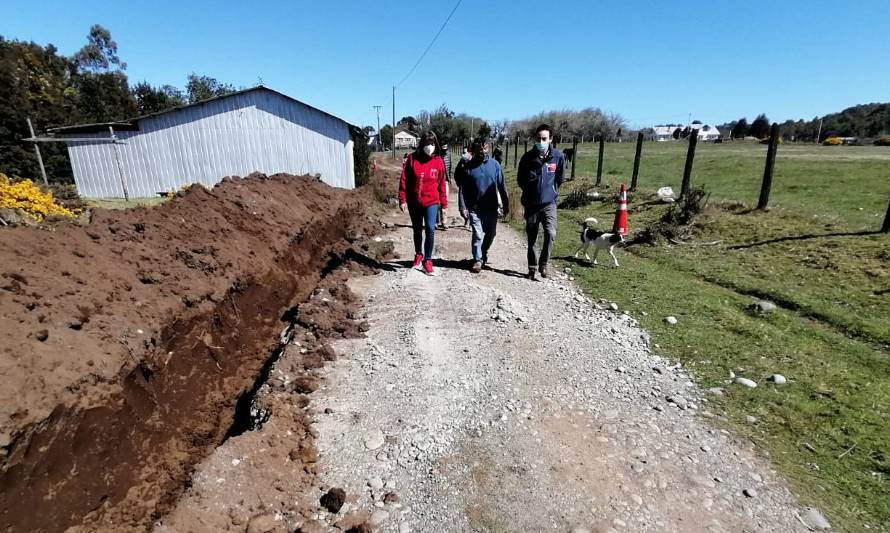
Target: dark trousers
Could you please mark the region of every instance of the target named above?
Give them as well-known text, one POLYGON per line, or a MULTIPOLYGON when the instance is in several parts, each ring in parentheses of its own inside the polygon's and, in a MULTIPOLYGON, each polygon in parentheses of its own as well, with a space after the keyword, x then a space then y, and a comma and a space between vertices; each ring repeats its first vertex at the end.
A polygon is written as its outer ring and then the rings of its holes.
POLYGON ((535 207, 533 211, 527 208, 525 213, 526 231, 528 239, 528 250, 527 255, 529 270, 545 267, 549 260, 556 235, 557 227, 557 207, 555 202, 543 206, 535 207), (544 231, 543 242, 539 258, 534 247, 538 237, 539 226, 543 226, 544 231))
POLYGON ((415 254, 423 254, 423 260, 427 260, 431 259, 434 247, 434 240, 437 216, 439 205, 435 204, 427 207, 417 206, 409 206, 409 213, 412 223, 415 254), (426 238, 424 241, 424 230, 426 233, 426 238))

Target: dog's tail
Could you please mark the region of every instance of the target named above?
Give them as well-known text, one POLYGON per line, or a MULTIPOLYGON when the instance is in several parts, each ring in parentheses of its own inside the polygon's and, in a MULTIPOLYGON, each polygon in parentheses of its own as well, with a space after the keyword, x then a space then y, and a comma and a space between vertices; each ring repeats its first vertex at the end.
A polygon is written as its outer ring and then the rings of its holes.
POLYGON ((586 229, 595 225, 598 224, 598 220, 595 218, 591 217, 585 219, 582 225, 584 229, 586 229))

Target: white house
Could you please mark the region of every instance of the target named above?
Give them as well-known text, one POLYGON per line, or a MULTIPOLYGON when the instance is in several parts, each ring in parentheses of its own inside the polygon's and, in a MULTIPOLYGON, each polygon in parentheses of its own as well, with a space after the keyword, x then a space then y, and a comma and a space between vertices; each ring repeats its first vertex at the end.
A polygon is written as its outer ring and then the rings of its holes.
POLYGON ((80 195, 91 198, 124 197, 124 186, 130 197, 148 197, 194 183, 212 186, 231 174, 244 176, 252 172, 320 175, 321 181, 336 187, 353 188, 355 184, 353 152, 354 142, 365 142, 365 134, 361 129, 330 114, 266 87, 261 86, 121 122, 78 125, 51 129, 50 133, 66 141, 75 181, 80 195))
POLYGON ((419 136, 411 131, 405 130, 400 130, 395 133, 395 148, 409 148, 413 149, 417 147, 419 136))
MULTIPOLYGON (((721 137, 719 130, 714 126, 702 124, 691 124, 690 127, 697 132, 698 141, 715 141, 721 137)), ((679 128, 681 131, 685 129, 685 126, 657 126, 653 128, 654 133, 652 138, 657 141, 668 141, 674 139, 673 134, 679 128)))

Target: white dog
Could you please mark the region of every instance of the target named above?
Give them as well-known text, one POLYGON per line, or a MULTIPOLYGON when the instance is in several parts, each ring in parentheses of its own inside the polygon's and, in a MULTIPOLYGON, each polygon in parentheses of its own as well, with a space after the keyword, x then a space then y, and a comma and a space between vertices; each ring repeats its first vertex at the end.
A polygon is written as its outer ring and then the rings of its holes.
POLYGON ((592 227, 599 222, 594 218, 587 218, 583 223, 580 236, 581 240, 581 244, 573 257, 578 258, 582 251, 586 259, 596 265, 598 252, 606 249, 614 261, 615 267, 620 267, 614 252, 614 247, 625 242, 623 236, 617 233, 605 232, 598 230, 592 227), (592 261, 587 252, 587 250, 592 243, 594 245, 595 251, 592 261))

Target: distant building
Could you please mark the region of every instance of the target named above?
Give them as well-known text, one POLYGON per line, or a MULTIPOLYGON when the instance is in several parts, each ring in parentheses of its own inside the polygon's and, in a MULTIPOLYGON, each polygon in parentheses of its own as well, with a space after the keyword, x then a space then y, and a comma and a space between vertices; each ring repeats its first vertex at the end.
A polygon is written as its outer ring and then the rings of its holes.
POLYGON ((417 148, 419 137, 417 134, 408 130, 400 130, 395 133, 395 148, 409 148, 413 149, 417 148))
MULTIPOLYGON (((668 141, 675 140, 674 133, 678 128, 682 132, 687 127, 680 125, 669 125, 667 126, 655 126, 648 138, 657 141, 668 141)), ((702 124, 691 124, 690 127, 697 132, 698 141, 715 141, 721 137, 719 130, 714 126, 702 124)))
POLYGON ((361 129, 330 114, 266 87, 260 86, 120 122, 77 125, 51 129, 49 133, 66 140, 75 181, 80 195, 89 198, 124 197, 124 184, 130 197, 149 197, 194 183, 212 186, 230 174, 244 176, 252 172, 320 175, 321 181, 336 187, 353 188, 355 184, 353 152, 354 142, 365 142, 365 134, 361 129), (112 143, 110 127, 117 141, 112 143))
POLYGON ((678 128, 682 131, 683 127, 677 126, 656 126, 651 130, 653 130, 653 134, 652 140, 659 141, 668 141, 674 139, 673 134, 678 128))

